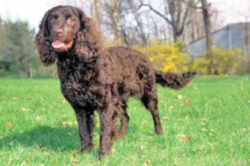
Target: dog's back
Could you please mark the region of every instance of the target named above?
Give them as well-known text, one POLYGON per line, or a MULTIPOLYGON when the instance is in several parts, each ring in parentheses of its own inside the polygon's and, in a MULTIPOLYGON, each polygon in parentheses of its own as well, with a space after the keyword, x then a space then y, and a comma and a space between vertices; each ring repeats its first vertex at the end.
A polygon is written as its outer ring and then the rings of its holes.
POLYGON ((124 93, 123 96, 126 92, 126 96, 130 96, 130 95, 134 94, 140 98, 142 97, 144 93, 145 87, 155 87, 155 73, 153 67, 151 63, 146 56, 139 52, 133 49, 122 47, 112 47, 107 49, 101 53, 97 63, 98 68, 101 69, 102 74, 99 74, 99 81, 105 84, 111 84, 118 87, 120 93, 124 93))

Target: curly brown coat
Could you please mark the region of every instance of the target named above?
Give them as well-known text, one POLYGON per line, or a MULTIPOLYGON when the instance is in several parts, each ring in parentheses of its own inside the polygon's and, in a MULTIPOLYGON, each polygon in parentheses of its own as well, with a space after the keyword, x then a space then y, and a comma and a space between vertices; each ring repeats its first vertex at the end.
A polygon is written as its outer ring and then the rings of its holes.
POLYGON ((56 62, 63 95, 72 106, 75 111, 79 127, 82 151, 92 148, 92 135, 94 126, 93 114, 96 109, 99 113, 101 126, 100 141, 100 157, 109 153, 114 140, 124 136, 128 125, 129 117, 126 111, 127 107, 127 101, 130 96, 137 96, 151 113, 154 121, 155 132, 160 135, 162 131, 157 105, 156 82, 164 86, 168 86, 172 88, 180 88, 187 84, 192 78, 195 73, 186 73, 179 75, 172 73, 166 73, 155 71, 152 65, 146 56, 135 50, 122 47, 105 48, 102 42, 101 34, 92 19, 86 16, 80 9, 70 6, 58 6, 49 10, 42 19, 36 39, 36 45, 42 62, 46 65, 50 65, 56 62), (120 119, 120 126, 115 122, 120 119))

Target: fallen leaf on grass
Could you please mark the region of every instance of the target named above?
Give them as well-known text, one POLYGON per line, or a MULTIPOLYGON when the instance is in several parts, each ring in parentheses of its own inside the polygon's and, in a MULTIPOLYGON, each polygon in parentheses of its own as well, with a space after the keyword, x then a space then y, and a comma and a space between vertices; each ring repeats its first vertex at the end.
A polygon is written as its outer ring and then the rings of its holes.
POLYGON ((35 119, 39 121, 40 119, 41 121, 41 117, 40 116, 36 116, 36 118, 35 119))
POLYGON ((80 152, 76 149, 74 149, 70 152, 74 155, 76 154, 80 152))
POLYGON ((73 163, 79 162, 78 161, 74 155, 73 155, 70 160, 71 160, 72 164, 73 163))
POLYGON ((143 166, 147 166, 151 165, 151 161, 150 160, 146 160, 143 165, 143 166))
POLYGON ((248 100, 249 105, 250 104, 250 100, 248 100))
POLYGON ((62 103, 65 104, 66 102, 66 100, 64 99, 62 99, 62 103))
POLYGON ((26 166, 26 164, 27 166, 26 161, 23 161, 20 166, 26 166))
POLYGON ((66 127, 67 126, 73 126, 77 125, 77 122, 65 121, 66 122, 62 122, 62 126, 66 127))
POLYGON ((209 129, 205 128, 200 129, 204 132, 209 131, 207 130, 209 129))
POLYGON ((29 112, 29 110, 28 109, 23 107, 22 109, 21 107, 21 112, 29 112))
POLYGON ((207 121, 209 119, 205 118, 201 118, 198 120, 203 121, 207 121))
POLYGON ((191 104, 191 100, 188 99, 186 100, 185 101, 186 104, 191 104))
POLYGON ((140 150, 145 150, 145 147, 141 145, 140 148, 140 150))
POLYGON ((242 128, 241 131, 242 132, 246 132, 248 130, 246 128, 242 128))
POLYGON ((190 137, 186 135, 178 135, 179 140, 183 142, 189 141, 190 139, 190 137))
POLYGON ((162 120, 166 120, 170 119, 166 116, 162 117, 162 120))
POLYGON ((169 105, 169 110, 171 110, 175 107, 172 105, 170 107, 169 105))
POLYGON ((13 126, 13 123, 11 122, 6 122, 5 125, 6 127, 10 127, 13 126))
POLYGON ((177 97, 180 101, 181 99, 182 101, 183 97, 182 95, 178 95, 177 97))

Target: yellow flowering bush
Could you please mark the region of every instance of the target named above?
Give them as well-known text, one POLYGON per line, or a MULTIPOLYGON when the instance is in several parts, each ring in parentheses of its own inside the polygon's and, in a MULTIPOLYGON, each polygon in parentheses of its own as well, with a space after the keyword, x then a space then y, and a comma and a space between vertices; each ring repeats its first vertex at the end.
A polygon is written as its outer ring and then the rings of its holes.
POLYGON ((153 64, 155 68, 155 69, 160 70, 164 72, 170 71, 171 72, 178 72, 176 73, 184 72, 188 70, 188 66, 186 64, 189 60, 190 58, 188 54, 184 53, 183 48, 183 44, 180 42, 173 43, 169 44, 165 44, 161 42, 155 40, 151 40, 147 47, 138 46, 134 47, 134 48, 148 56, 150 60, 153 64))
MULTIPOLYGON (((185 49, 184 45, 181 41, 174 43, 169 43, 167 44, 160 41, 155 40, 151 40, 147 46, 143 46, 139 45, 132 47, 136 49, 149 57, 150 60, 153 64, 155 69, 165 72, 173 72, 180 73, 190 71, 195 71, 201 74, 238 74, 245 73, 250 71, 250 51, 248 56, 244 56, 244 52, 241 48, 227 49, 220 48, 216 46, 211 49, 212 60, 206 57, 207 51, 201 55, 197 56, 190 56, 185 49), (210 72, 208 69, 210 66, 210 72)), ((119 41, 114 41, 108 44, 110 46, 114 46, 119 45, 119 41)))
POLYGON ((212 59, 207 59, 206 57, 206 53, 205 53, 200 56, 194 57, 193 63, 191 68, 203 74, 207 74, 208 72, 208 67, 210 63, 211 65, 211 70, 212 74, 220 74, 237 73, 235 72, 239 71, 240 65, 242 63, 244 63, 245 59, 243 55, 243 50, 238 48, 232 49, 223 49, 218 47, 214 47, 211 49, 212 59))

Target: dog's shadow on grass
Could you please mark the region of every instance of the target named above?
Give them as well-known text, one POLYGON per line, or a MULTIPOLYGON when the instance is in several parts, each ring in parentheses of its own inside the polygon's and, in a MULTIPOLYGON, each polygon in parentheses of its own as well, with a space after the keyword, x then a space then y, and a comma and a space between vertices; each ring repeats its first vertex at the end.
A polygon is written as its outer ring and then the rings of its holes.
MULTIPOLYGON (((17 132, 5 137, 0 138, 0 151, 3 149, 8 149, 20 147, 29 147, 42 150, 51 150, 57 152, 77 151, 80 151, 81 147, 80 144, 80 140, 78 132, 78 128, 77 126, 63 127, 56 127, 42 126, 30 130, 18 133, 17 132)), ((127 131, 126 137, 132 137, 136 131, 137 132, 138 132, 136 127, 130 127, 132 128, 128 128, 128 133, 127 131)), ((148 132, 142 131, 140 131, 142 135, 146 135, 150 136, 155 135, 148 132)), ((100 129, 96 127, 96 134, 98 134, 94 137, 98 137, 99 139, 100 129)), ((96 143, 94 153, 97 153, 98 143, 96 143)))
POLYGON ((80 141, 77 127, 62 127, 54 128, 47 126, 43 126, 41 127, 35 128, 29 131, 26 131, 22 133, 15 133, 9 136, 4 137, 0 139, 0 150, 3 148, 11 148, 19 146, 28 147, 32 147, 42 149, 47 149, 55 151, 72 151, 73 149, 80 150, 80 141))

